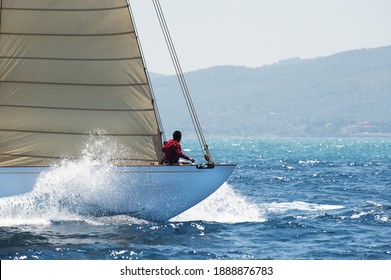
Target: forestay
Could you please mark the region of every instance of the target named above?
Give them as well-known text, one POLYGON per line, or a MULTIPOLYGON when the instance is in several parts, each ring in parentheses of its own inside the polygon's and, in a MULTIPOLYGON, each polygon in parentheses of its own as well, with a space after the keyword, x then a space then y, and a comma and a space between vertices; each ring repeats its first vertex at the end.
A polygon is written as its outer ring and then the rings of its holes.
POLYGON ((46 166, 62 158, 79 158, 80 150, 88 135, 99 132, 111 137, 122 146, 127 147, 126 151, 121 153, 122 164, 160 161, 162 157, 161 146, 161 129, 155 107, 153 94, 149 84, 127 0, 102 1, 98 0, 34 0, 0 0, 1 6, 0 31, 0 166, 46 166))

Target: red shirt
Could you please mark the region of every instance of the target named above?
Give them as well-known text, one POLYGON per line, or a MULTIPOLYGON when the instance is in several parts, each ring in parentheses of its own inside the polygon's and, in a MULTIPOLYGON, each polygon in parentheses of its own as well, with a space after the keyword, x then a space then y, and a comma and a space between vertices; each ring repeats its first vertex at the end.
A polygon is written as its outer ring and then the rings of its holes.
POLYGON ((170 140, 164 145, 163 145, 162 149, 165 154, 164 156, 164 160, 165 162, 174 163, 178 163, 179 159, 179 158, 190 159, 182 152, 180 143, 177 141, 173 139, 171 140, 170 140))

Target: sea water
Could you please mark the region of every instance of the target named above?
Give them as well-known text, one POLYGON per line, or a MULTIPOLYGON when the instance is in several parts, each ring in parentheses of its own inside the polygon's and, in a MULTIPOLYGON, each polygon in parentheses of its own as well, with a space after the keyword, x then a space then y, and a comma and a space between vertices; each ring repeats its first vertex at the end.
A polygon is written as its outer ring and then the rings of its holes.
MULTIPOLYGON (((94 159, 91 155, 96 147, 87 151, 85 157, 77 162, 66 161, 41 175, 32 193, 0 199, 0 259, 55 260, 115 260, 128 259, 151 260, 188 260, 227 259, 242 260, 263 259, 302 260, 320 259, 324 260, 391 259, 391 139, 363 138, 344 138, 340 139, 261 139, 255 140, 223 139, 210 141, 209 146, 216 162, 236 163, 237 167, 232 175, 217 192, 198 205, 167 222, 157 222, 142 220, 127 215, 107 216, 94 215, 90 205, 106 199, 105 194, 116 179, 111 163, 94 159)), ((186 153, 201 160, 197 142, 184 141, 182 145, 186 153)), ((111 149, 107 143, 98 143, 98 147, 111 149)))

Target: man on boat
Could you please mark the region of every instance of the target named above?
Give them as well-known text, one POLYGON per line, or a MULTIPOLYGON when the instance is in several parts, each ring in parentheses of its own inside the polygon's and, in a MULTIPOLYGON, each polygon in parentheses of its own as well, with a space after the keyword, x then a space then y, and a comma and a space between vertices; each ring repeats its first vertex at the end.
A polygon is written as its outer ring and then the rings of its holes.
POLYGON ((189 157, 182 152, 180 143, 181 139, 182 136, 180 131, 175 131, 173 134, 173 139, 169 140, 169 141, 164 143, 162 149, 165 154, 163 163, 169 165, 178 165, 180 160, 178 159, 183 158, 192 162, 193 164, 195 161, 195 159, 189 157))

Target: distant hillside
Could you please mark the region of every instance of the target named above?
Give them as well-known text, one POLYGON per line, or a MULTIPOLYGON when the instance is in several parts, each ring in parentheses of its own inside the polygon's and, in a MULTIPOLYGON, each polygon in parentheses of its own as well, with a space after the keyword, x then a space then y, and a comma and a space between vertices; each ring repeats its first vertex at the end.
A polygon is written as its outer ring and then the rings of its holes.
MULTIPOLYGON (((331 56, 304 60, 295 58, 259 68, 252 68, 225 66, 210 68, 185 74, 205 134, 209 136, 241 136, 245 137, 270 136, 339 136, 391 134, 391 46, 381 48, 356 50, 336 54, 331 56)), ((176 77, 152 74, 151 79, 167 135, 176 128, 190 133, 192 129, 176 77)))

